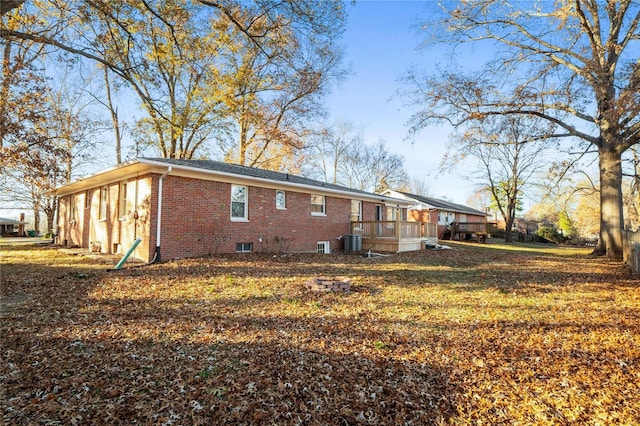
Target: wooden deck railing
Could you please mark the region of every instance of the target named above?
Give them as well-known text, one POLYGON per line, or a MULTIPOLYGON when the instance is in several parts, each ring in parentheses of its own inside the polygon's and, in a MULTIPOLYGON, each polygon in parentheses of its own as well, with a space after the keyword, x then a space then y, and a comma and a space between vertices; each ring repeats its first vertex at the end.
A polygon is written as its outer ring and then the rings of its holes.
POLYGON ((482 232, 486 233, 488 224, 485 222, 453 222, 452 226, 457 232, 464 233, 475 233, 482 232))
POLYGON ((494 225, 484 222, 453 222, 447 230, 443 232, 441 238, 450 239, 452 240, 457 238, 460 240, 465 239, 470 239, 474 236, 480 241, 485 242, 490 232, 490 228, 494 225))
POLYGON ((437 238, 437 223, 430 223, 410 221, 361 221, 359 222, 351 222, 351 234, 359 234, 364 238, 386 238, 400 240, 400 239, 421 238, 437 238))

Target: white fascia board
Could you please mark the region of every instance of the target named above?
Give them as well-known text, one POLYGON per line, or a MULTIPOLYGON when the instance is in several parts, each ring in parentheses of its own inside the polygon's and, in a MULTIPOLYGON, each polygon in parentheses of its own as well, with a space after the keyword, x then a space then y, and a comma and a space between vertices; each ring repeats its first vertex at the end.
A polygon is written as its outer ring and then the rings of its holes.
POLYGON ((80 178, 51 190, 50 193, 57 196, 61 196, 76 193, 84 190, 130 178, 139 174, 145 167, 136 160, 132 160, 127 162, 116 165, 87 176, 80 178))
POLYGON ((415 203, 411 205, 410 210, 416 210, 420 211, 425 210, 433 210, 429 206, 423 203, 415 203))

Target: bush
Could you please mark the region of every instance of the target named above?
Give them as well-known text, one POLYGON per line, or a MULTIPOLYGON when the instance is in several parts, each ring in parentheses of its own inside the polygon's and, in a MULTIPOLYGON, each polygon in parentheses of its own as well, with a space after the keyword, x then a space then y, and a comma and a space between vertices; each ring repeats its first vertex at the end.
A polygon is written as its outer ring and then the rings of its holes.
POLYGON ((548 241, 558 243, 562 243, 566 241, 566 239, 563 235, 559 233, 555 227, 549 226, 542 226, 536 231, 536 235, 540 238, 548 241))

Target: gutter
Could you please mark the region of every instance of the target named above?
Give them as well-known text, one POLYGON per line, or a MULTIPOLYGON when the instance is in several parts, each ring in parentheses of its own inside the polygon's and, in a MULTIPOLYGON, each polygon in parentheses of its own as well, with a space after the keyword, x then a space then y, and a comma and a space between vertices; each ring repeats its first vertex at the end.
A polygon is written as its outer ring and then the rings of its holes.
POLYGON ((149 264, 157 263, 161 262, 161 221, 162 211, 163 189, 163 182, 166 176, 172 171, 172 167, 170 165, 166 172, 160 176, 158 186, 158 196, 157 213, 156 236, 156 244, 155 253, 153 258, 149 264))

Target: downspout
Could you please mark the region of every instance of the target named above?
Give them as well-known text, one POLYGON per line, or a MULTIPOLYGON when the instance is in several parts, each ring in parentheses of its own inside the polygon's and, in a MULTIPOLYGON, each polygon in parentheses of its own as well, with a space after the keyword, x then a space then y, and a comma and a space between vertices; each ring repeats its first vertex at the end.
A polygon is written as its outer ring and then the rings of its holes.
POLYGON ((137 223, 139 218, 138 209, 139 186, 139 177, 140 176, 136 175, 135 184, 134 205, 134 209, 132 214, 134 221, 134 239, 138 238, 137 231, 137 223))
POLYGON ((158 186, 158 200, 157 213, 156 236, 156 248, 154 257, 150 263, 157 263, 161 262, 161 219, 162 211, 163 189, 163 182, 165 177, 172 171, 172 167, 170 165, 166 172, 160 176, 158 186))
POLYGON ((395 235, 396 241, 399 245, 401 237, 402 236, 400 226, 400 209, 399 205, 396 205, 395 212, 395 235))
MULTIPOLYGON (((52 243, 55 244, 59 244, 59 228, 60 230, 59 221, 60 201, 60 197, 57 195, 55 195, 54 198, 56 200, 55 217, 54 224, 55 222, 55 229, 53 230, 52 243)), ((24 224, 22 228, 23 229, 23 233, 24 235, 24 224)))

